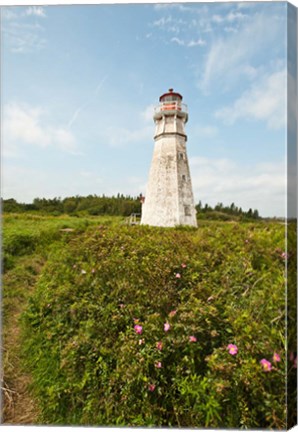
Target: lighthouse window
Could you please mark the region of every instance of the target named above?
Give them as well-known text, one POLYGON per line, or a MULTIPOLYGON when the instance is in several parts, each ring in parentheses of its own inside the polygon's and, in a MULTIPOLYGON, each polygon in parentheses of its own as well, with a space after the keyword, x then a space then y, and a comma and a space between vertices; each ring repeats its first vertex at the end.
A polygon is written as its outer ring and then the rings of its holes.
POLYGON ((179 153, 179 159, 183 159, 184 157, 183 153, 179 153))
POLYGON ((182 175, 182 180, 185 181, 186 180, 186 176, 184 175, 182 175))
POLYGON ((186 205, 185 204, 184 209, 185 216, 191 216, 191 213, 190 206, 186 205))

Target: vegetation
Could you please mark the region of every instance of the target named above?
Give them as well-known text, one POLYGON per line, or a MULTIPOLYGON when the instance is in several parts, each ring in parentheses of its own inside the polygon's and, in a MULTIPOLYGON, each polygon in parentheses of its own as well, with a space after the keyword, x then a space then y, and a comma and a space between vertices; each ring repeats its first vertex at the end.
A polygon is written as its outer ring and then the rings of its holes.
POLYGON ((229 206, 225 206, 221 203, 216 204, 214 208, 213 208, 207 204, 202 205, 201 200, 196 206, 197 215, 198 219, 207 219, 227 221, 228 220, 242 221, 251 220, 256 220, 260 219, 258 210, 252 210, 251 208, 247 211, 242 210, 242 208, 237 206, 233 203, 229 206))
MULTIPOLYGON (((202 222, 199 230, 186 228, 166 229, 137 226, 131 227, 93 219, 82 221, 78 218, 44 218, 44 224, 50 223, 48 235, 54 241, 46 254, 46 260, 22 318, 23 327, 22 342, 27 369, 32 373, 34 393, 40 409, 40 422, 47 424, 204 427, 268 427, 281 429, 285 427, 284 386, 285 382, 284 353, 284 228, 280 224, 202 222), (73 232, 60 231, 61 227, 72 228, 71 223, 80 223, 73 232), (57 220, 56 234, 51 237, 49 233, 57 220), (262 359, 271 362, 266 367, 262 359)), ((5 247, 12 248, 12 230, 7 229, 5 247)), ((26 216, 19 215, 19 222, 26 231, 26 216)), ((37 218, 36 237, 42 242, 37 218)))
MULTIPOLYGON (((14 199, 10 199, 2 200, 3 210, 8 213, 27 212, 37 212, 40 214, 49 214, 57 216, 64 214, 75 215, 109 215, 128 216, 133 213, 141 213, 141 196, 137 197, 126 196, 118 194, 116 197, 111 197, 91 195, 84 197, 79 196, 62 198, 45 199, 35 198, 31 204, 19 203, 14 199)), ((260 219, 258 211, 250 209, 245 211, 238 207, 233 203, 229 206, 225 206, 220 202, 213 208, 207 204, 202 205, 201 200, 196 206, 197 215, 198 219, 220 220, 224 221, 231 220, 239 221, 254 220, 260 219)))
POLYGON ((33 211, 45 214, 51 214, 55 216, 64 214, 75 215, 83 214, 88 215, 109 215, 128 216, 132 213, 140 213, 141 209, 140 197, 135 198, 118 194, 116 197, 110 197, 91 195, 84 197, 79 196, 69 197, 63 199, 59 198, 48 199, 42 198, 35 198, 31 204, 19 203, 14 199, 7 199, 2 201, 4 212, 31 212, 33 211))
MULTIPOLYGON (((284 224, 260 221, 242 223, 202 220, 198 229, 184 227, 166 229, 142 226, 127 226, 121 217, 97 217, 43 216, 28 213, 22 214, 5 214, 4 219, 4 265, 3 288, 5 369, 4 392, 6 407, 16 386, 17 375, 27 376, 26 383, 31 383, 34 405, 27 421, 42 424, 203 427, 216 428, 262 428, 283 429, 287 428, 285 392, 286 373, 284 269, 286 259, 289 267, 296 263, 294 250, 285 251, 284 224), (14 328, 21 323, 21 333, 15 336, 14 328)), ((289 356, 288 373, 295 376, 295 351, 289 356)), ((29 405, 27 398, 22 396, 23 403, 29 405)), ((289 418, 290 425, 296 420, 289 418)))
MULTIPOLYGON (((1 385, 3 401, 3 407, 2 418, 4 422, 14 424, 37 423, 38 405, 26 390, 31 381, 30 374, 23 364, 20 349, 23 342, 20 332, 19 318, 21 313, 27 306, 28 299, 34 291, 36 283, 51 250, 62 250, 73 235, 80 235, 90 224, 98 224, 98 218, 72 218, 68 216, 56 217, 27 214, 26 215, 9 213, 3 215, 2 260, 2 339, 3 343, 2 354, 2 362, 4 375, 1 376, 1 385)), ((106 224, 120 222, 117 218, 105 217, 100 220, 106 224)))

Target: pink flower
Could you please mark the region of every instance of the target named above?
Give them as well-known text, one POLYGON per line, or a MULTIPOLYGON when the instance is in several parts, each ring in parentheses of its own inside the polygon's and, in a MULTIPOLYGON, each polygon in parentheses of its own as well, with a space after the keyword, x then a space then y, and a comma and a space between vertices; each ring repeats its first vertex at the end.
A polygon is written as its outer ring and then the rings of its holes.
POLYGON ((197 342, 197 338, 194 336, 190 336, 189 339, 190 342, 197 342))
POLYGON ((95 273, 95 269, 93 269, 92 268, 91 273, 95 273))
POLYGON ((139 341, 139 345, 140 345, 144 344, 145 340, 144 339, 140 339, 139 341))
POLYGON ((137 334, 142 334, 143 329, 142 326, 138 325, 136 325, 135 324, 134 329, 137 334))
POLYGON ((120 304, 119 305, 119 306, 121 309, 125 307, 126 306, 122 303, 120 304))
POLYGON ((149 390, 149 391, 153 392, 154 391, 156 386, 153 384, 149 384, 148 388, 149 390))
POLYGON ((164 326, 164 331, 167 331, 165 332, 169 331, 170 327, 170 324, 169 323, 165 323, 164 326))
POLYGON ((181 266, 182 268, 186 268, 188 266, 184 263, 182 263, 181 266))
POLYGON ((237 346, 233 344, 229 344, 227 348, 229 349, 229 353, 232 355, 236 355, 238 352, 238 348, 237 346))
POLYGON ((278 355, 280 354, 274 353, 273 357, 273 361, 276 362, 280 362, 281 360, 280 356, 278 355))
POLYGON ((260 363, 262 366, 264 371, 267 372, 271 371, 272 367, 271 363, 267 360, 266 359, 262 359, 260 362, 260 363))
POLYGON ((160 362, 156 362, 155 365, 156 368, 162 368, 162 363, 160 362))
POLYGON ((156 343, 156 348, 161 351, 163 347, 163 345, 161 341, 160 341, 156 343))
POLYGON ((177 278, 181 278, 181 274, 180 273, 176 273, 175 276, 177 278))
POLYGON ((284 251, 281 255, 281 256, 283 259, 287 259, 288 258, 288 254, 285 252, 284 251))
POLYGON ((177 312, 178 311, 174 310, 170 312, 169 315, 171 317, 175 316, 177 312))

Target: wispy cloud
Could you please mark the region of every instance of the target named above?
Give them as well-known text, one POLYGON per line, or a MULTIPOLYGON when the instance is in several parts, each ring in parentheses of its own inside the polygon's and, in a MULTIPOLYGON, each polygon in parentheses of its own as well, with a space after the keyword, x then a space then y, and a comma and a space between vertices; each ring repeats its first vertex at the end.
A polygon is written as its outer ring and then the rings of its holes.
POLYGON ((225 37, 221 36, 213 41, 207 55, 200 75, 199 86, 204 92, 208 92, 213 85, 222 91, 226 91, 240 82, 243 84, 243 79, 249 79, 254 78, 250 73, 255 66, 256 58, 260 68, 261 63, 260 54, 274 43, 280 44, 284 43, 279 37, 284 24, 283 20, 275 20, 272 16, 261 13, 252 15, 249 20, 245 20, 237 32, 230 29, 226 33, 225 37))
POLYGON ((73 114, 68 123, 68 128, 71 128, 76 121, 80 113, 84 110, 95 100, 103 86, 103 85, 107 78, 107 76, 105 76, 98 85, 95 90, 92 96, 85 102, 76 109, 73 114))
POLYGON ((186 41, 177 37, 173 37, 172 39, 171 37, 171 42, 175 43, 181 46, 189 47, 202 46, 206 45, 206 41, 202 39, 201 39, 186 41))
POLYGON ((141 114, 142 119, 146 122, 148 122, 152 123, 153 116, 154 112, 155 105, 151 104, 149 104, 141 114))
POLYGON ((200 200, 211 205, 215 205, 219 202, 223 202, 226 206, 233 202, 247 211, 249 207, 259 209, 261 216, 266 216, 274 214, 278 216, 285 216, 286 168, 285 161, 265 163, 254 165, 244 165, 229 159, 214 159, 203 157, 195 157, 190 159, 190 167, 192 175, 192 181, 196 203, 200 200))
POLYGON ((203 124, 196 124, 193 128, 192 133, 192 137, 195 138, 208 138, 206 139, 214 138, 218 136, 218 127, 213 125, 203 124))
POLYGON ((243 21, 242 20, 248 17, 247 15, 237 11, 232 11, 227 14, 223 15, 215 14, 211 17, 211 21, 218 24, 227 23, 231 23, 239 20, 243 21))
POLYGON ((51 146, 68 153, 76 155, 82 153, 78 151, 75 136, 69 130, 64 127, 51 124, 47 121, 46 112, 39 107, 33 107, 26 104, 10 103, 3 106, 3 154, 7 157, 17 157, 21 155, 26 145, 33 146, 45 149, 51 146))
POLYGON ((143 142, 151 142, 152 140, 153 132, 152 125, 148 125, 137 129, 130 129, 123 127, 108 127, 105 131, 105 142, 110 146, 115 148, 119 148, 142 143, 143 142))
POLYGON ((157 20, 156 20, 152 23, 152 27, 155 27, 160 29, 161 30, 172 33, 180 33, 182 27, 183 28, 187 23, 188 22, 180 18, 176 18, 170 15, 167 16, 164 16, 157 20))
POLYGON ((282 70, 263 78, 255 83, 236 100, 232 105, 224 107, 216 112, 216 117, 224 121, 225 124, 232 125, 239 119, 258 120, 265 121, 269 129, 278 129, 286 126, 286 74, 285 70, 282 70))
POLYGON ((2 32, 3 30, 3 45, 8 47, 12 53, 17 53, 24 54, 40 50, 45 48, 47 40, 44 36, 44 27, 35 21, 40 18, 45 18, 46 16, 44 9, 40 7, 30 7, 23 11, 19 9, 5 7, 3 10, 2 32), (35 17, 34 21, 32 21, 32 17, 35 17))
POLYGON ((33 6, 26 9, 25 14, 29 16, 32 15, 39 17, 45 18, 46 16, 45 11, 43 7, 33 6))

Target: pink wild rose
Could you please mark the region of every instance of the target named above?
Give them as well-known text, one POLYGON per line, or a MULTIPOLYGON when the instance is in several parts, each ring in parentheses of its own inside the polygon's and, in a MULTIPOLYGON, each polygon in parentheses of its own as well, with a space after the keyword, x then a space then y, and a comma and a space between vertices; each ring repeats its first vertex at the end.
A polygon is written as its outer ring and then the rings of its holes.
POLYGON ((176 310, 172 310, 169 314, 170 317, 172 317, 176 315, 177 311, 176 310))
POLYGON ((197 338, 194 336, 189 336, 189 341, 192 342, 197 342, 197 338))
POLYGON ((156 386, 153 384, 149 384, 148 388, 149 390, 149 391, 153 392, 154 391, 156 386))
POLYGON ((166 331, 166 332, 170 330, 170 324, 169 323, 165 323, 164 326, 164 331, 166 331))
POLYGON ((161 341, 160 341, 156 343, 156 348, 161 351, 163 347, 163 345, 161 341))
POLYGON ((267 360, 266 359, 262 359, 260 362, 260 363, 262 366, 264 371, 267 372, 271 371, 272 367, 271 363, 267 360))
POLYGON ((238 348, 237 346, 233 344, 229 344, 227 348, 228 348, 230 354, 232 355, 236 355, 238 352, 238 348))
POLYGON ((162 363, 160 362, 156 362, 155 365, 156 368, 162 368, 162 363))
POLYGON ((280 356, 278 355, 280 354, 274 353, 273 357, 273 361, 276 362, 280 362, 281 360, 280 356))
POLYGON ((143 329, 142 326, 138 325, 136 325, 135 324, 134 329, 137 334, 142 334, 143 329))
POLYGON ((182 263, 181 266, 182 268, 186 268, 188 266, 184 263, 182 263))
POLYGON ((181 274, 180 273, 176 273, 175 276, 177 278, 181 278, 181 274))

